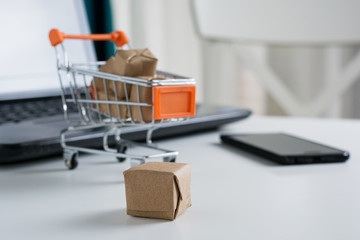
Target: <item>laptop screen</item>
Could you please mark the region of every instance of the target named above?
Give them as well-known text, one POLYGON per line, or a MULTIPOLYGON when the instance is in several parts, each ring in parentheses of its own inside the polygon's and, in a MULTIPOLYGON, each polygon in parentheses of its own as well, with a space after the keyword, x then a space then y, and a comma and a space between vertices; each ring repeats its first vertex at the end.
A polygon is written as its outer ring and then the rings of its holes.
MULTIPOLYGON (((82 0, 63 0, 59 1, 39 0, 12 0, 10 1, 0 1, 0 38, 0 100, 43 95, 58 93, 60 92, 60 87, 56 67, 55 51, 49 41, 48 34, 51 28, 57 28, 61 31, 70 34, 86 34, 90 33, 84 5, 82 0)), ((64 44, 70 60, 73 63, 80 62, 95 61, 95 54, 93 45, 90 41, 76 40, 65 40, 64 44)))

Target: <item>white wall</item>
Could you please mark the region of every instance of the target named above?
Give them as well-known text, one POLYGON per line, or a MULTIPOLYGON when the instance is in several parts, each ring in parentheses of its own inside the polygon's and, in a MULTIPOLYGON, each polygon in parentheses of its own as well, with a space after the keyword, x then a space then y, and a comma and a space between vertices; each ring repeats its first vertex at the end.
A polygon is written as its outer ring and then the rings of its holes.
MULTIPOLYGON (((357 46, 349 47, 341 46, 343 47, 328 46, 326 47, 272 47, 268 48, 268 56, 267 60, 275 71, 284 81, 291 90, 294 95, 303 102, 309 105, 313 103, 315 98, 322 92, 327 85, 342 79, 338 79, 347 63, 354 57, 359 50, 357 46)), ((328 107, 317 116, 329 117, 360 118, 360 82, 358 81, 353 84, 351 88, 344 93, 342 97, 330 99, 328 107)), ((285 114, 278 108, 276 103, 272 102, 268 107, 268 114, 285 114)))
MULTIPOLYGON (((192 16, 191 6, 189 0, 153 0, 149 1, 143 0, 113 0, 112 3, 115 29, 124 30, 129 35, 133 47, 138 48, 148 47, 159 58, 159 69, 195 78, 197 82, 197 101, 212 104, 240 106, 250 108, 256 114, 265 114, 265 102, 266 96, 261 86, 252 72, 245 68, 242 68, 242 63, 236 59, 229 47, 220 43, 209 43, 201 40, 196 32, 192 16)), ((253 51, 257 51, 259 56, 263 56, 261 47, 255 47, 253 51)))
MULTIPOLYGON (((248 68, 237 55, 231 44, 224 42, 200 40, 195 31, 189 0, 112 0, 115 29, 127 31, 134 48, 149 48, 159 59, 159 69, 196 78, 198 88, 196 101, 216 104, 249 107, 256 114, 285 114, 268 96, 259 80, 259 76, 248 68)), ((337 68, 343 66, 359 49, 355 47, 327 50, 310 47, 291 48, 287 47, 275 47, 269 48, 259 45, 248 45, 247 50, 255 54, 259 61, 267 61, 279 76, 283 78, 285 83, 300 100, 310 104, 314 98, 331 79, 331 77, 336 75, 337 68), (337 58, 330 57, 335 54, 337 58)), ((332 117, 355 117, 360 118, 360 83, 356 83, 340 100, 335 101, 321 116, 332 117)))
POLYGON ((203 101, 203 91, 201 43, 196 34, 193 27, 189 2, 182 0, 174 0, 170 1, 166 0, 113 0, 112 3, 115 28, 127 32, 131 41, 132 47, 137 48, 149 48, 159 60, 158 68, 169 72, 195 78, 197 81, 197 101, 203 101))

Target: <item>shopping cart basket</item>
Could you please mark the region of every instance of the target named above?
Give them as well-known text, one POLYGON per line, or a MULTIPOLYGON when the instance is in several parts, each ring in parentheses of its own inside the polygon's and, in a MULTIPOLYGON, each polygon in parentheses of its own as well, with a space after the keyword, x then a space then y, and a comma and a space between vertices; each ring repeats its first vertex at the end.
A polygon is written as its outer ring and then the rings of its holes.
POLYGON ((78 164, 77 160, 79 152, 113 155, 121 162, 128 158, 132 160, 132 164, 144 163, 148 159, 158 158, 168 162, 174 162, 179 152, 158 148, 151 140, 153 131, 161 127, 162 123, 172 121, 185 121, 190 117, 195 115, 195 81, 191 78, 187 78, 157 70, 156 76, 164 78, 160 80, 148 80, 111 74, 98 71, 99 67, 106 62, 97 62, 74 64, 70 62, 63 43, 64 39, 107 40, 114 42, 118 48, 128 45, 128 39, 122 31, 118 31, 107 34, 77 35, 68 35, 56 29, 52 29, 49 34, 50 41, 56 52, 57 69, 60 83, 65 120, 69 122, 69 127, 61 132, 60 139, 66 166, 70 169, 76 168, 78 164), (98 128, 105 128, 102 141, 103 149, 78 146, 68 141, 69 136, 80 134, 85 129, 95 129, 98 128), (146 143, 136 143, 121 138, 121 130, 125 127, 147 127, 146 143), (136 99, 130 98, 126 90, 124 99, 119 100, 116 87, 119 83, 125 90, 130 87, 136 94, 136 99), (152 150, 152 154, 129 154, 127 149, 133 146, 152 150), (149 88, 152 96, 150 101, 142 101, 139 92, 149 88), (71 103, 77 108, 77 118, 73 118, 73 114, 68 112, 71 103), (106 96, 101 98, 98 92, 99 79, 106 96), (150 119, 144 119, 144 109, 151 113, 150 119), (113 86, 114 95, 110 97, 108 93, 110 91, 109 86, 113 86), (115 146, 108 143, 111 136, 115 141, 115 146), (127 116, 122 116, 121 111, 125 108, 127 112, 127 116), (136 111, 137 115, 135 120, 134 115, 136 111))

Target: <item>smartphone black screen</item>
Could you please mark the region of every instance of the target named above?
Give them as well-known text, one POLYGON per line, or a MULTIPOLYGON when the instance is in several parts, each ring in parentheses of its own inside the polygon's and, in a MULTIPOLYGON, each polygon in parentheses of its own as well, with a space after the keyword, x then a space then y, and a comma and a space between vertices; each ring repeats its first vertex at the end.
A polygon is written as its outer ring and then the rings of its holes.
POLYGON ((266 134, 247 134, 225 135, 221 135, 221 139, 224 143, 229 144, 238 148, 252 153, 282 164, 295 164, 314 163, 337 162, 341 162, 346 161, 349 157, 349 153, 345 151, 297 137, 282 133, 270 133, 266 134))

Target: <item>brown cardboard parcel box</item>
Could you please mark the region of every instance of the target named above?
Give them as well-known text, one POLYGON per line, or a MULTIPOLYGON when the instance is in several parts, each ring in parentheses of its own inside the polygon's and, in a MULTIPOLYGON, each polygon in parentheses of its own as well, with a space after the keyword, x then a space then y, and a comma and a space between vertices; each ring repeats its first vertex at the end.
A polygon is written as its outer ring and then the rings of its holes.
MULTIPOLYGON (((152 94, 152 87, 144 87, 142 86, 132 85, 130 95, 130 102, 143 103, 147 103, 152 104, 153 99, 152 94)), ((130 106, 130 108, 131 113, 129 115, 131 116, 133 121, 138 122, 151 122, 153 118, 153 111, 152 107, 141 107, 134 105, 130 106)), ((139 78, 150 81, 153 80, 165 80, 165 78, 163 77, 155 77, 137 76, 137 78, 139 78)))
MULTIPOLYGON (((99 71, 112 74, 131 77, 142 76, 152 77, 156 74, 157 59, 151 52, 149 49, 137 49, 123 50, 119 49, 114 57, 109 58, 104 65, 100 66, 99 71)), ((93 84, 96 86, 97 95, 96 96, 97 100, 114 101, 126 101, 126 94, 130 97, 131 86, 130 84, 126 84, 122 82, 103 79, 95 76, 93 84)), ((115 117, 124 119, 128 117, 127 106, 125 105, 107 104, 99 104, 100 111, 115 117)))
POLYGON ((135 216, 166 219, 173 220, 191 206, 190 184, 191 176, 191 170, 190 165, 182 163, 154 162, 150 162, 131 168, 124 172, 126 194, 127 210, 127 214, 135 216))

